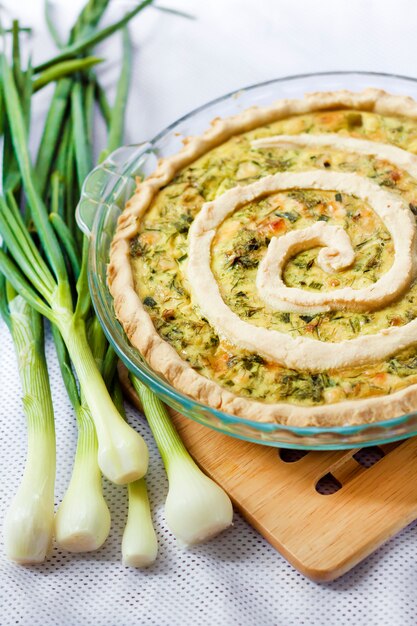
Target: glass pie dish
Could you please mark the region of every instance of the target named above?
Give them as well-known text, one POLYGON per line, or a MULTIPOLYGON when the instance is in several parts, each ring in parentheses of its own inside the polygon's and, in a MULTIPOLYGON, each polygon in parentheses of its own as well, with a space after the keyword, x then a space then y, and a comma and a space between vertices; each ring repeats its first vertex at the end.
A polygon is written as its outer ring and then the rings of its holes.
POLYGON ((345 449, 390 442, 417 434, 417 412, 366 424, 332 427, 295 427, 274 423, 256 422, 232 415, 205 405, 178 391, 160 375, 154 372, 130 343, 115 316, 112 298, 107 287, 106 274, 110 246, 121 211, 135 189, 135 176, 145 177, 155 170, 158 159, 179 152, 184 137, 201 134, 215 117, 228 117, 254 105, 268 105, 278 99, 302 97, 307 92, 345 89, 359 91, 367 87, 376 87, 391 93, 411 96, 417 99, 417 79, 386 74, 351 72, 334 72, 287 77, 248 87, 215 100, 197 109, 175 122, 147 143, 122 147, 113 153, 86 178, 77 210, 77 220, 80 227, 90 238, 89 283, 93 304, 99 319, 110 342, 127 368, 143 381, 167 404, 187 417, 225 434, 262 444, 280 447, 311 449, 345 449))

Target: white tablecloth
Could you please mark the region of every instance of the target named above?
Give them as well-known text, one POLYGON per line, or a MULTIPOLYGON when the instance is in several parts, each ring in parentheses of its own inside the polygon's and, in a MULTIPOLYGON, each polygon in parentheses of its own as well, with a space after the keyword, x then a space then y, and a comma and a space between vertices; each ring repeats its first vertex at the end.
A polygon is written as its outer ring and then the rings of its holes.
MULTIPOLYGON (((151 449, 149 484, 160 549, 157 564, 147 571, 136 571, 121 566, 120 543, 126 512, 126 489, 105 483, 105 491, 113 518, 110 539, 98 553, 74 556, 55 550, 46 564, 25 569, 8 562, 0 554, 0 624, 4 626, 137 625, 300 626, 332 626, 336 624, 416 626, 417 620, 417 527, 414 523, 339 581, 318 585, 303 578, 236 514, 234 527, 210 543, 189 550, 179 549, 165 526, 162 508, 168 485, 151 434, 138 413, 130 409, 128 418, 144 435, 151 449)), ((131 28, 135 43, 134 85, 128 111, 128 141, 142 141, 187 111, 223 93, 248 84, 288 74, 337 69, 361 69, 417 75, 416 0, 286 1, 214 0, 196 3, 189 0, 160 0, 164 4, 184 9, 198 17, 193 21, 177 18, 150 9, 135 20, 131 28)), ((0 513, 4 511, 18 483, 25 457, 25 426, 21 408, 18 375, 11 342, 4 325, 0 325, 0 513)), ((58 446, 56 500, 61 498, 69 478, 76 437, 74 417, 64 391, 49 337, 47 348, 56 417, 58 446)), ((42 0, 7 0, 5 16, 17 16, 35 28, 32 44, 36 60, 48 56, 53 49, 43 26, 42 0)), ((111 87, 118 72, 119 39, 105 44, 103 52, 115 59, 102 70, 104 84, 111 87)), ((81 1, 55 0, 55 7, 63 25, 68 24, 81 1)), ((113 18, 133 3, 116 0, 111 8, 113 18)), ((36 119, 40 119, 46 107, 45 97, 39 96, 36 119)))

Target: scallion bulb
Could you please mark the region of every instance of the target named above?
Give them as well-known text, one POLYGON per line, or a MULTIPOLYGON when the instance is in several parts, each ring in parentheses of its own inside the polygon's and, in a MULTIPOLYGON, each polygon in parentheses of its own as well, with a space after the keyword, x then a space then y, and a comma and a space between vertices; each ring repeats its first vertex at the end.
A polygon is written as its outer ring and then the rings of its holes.
POLYGON ((96 550, 102 546, 109 534, 111 521, 109 510, 102 493, 101 473, 97 461, 97 442, 93 424, 87 408, 81 405, 77 411, 77 419, 79 430, 78 441, 72 476, 67 490, 62 501, 57 510, 55 521, 55 534, 57 543, 63 548, 71 552, 84 552, 96 550))
MULTIPOLYGON (((9 559, 22 564, 30 564, 43 562, 48 553, 52 543, 54 512, 54 478, 55 472, 54 461, 41 462, 42 467, 36 467, 38 461, 28 457, 23 478, 16 494, 12 501, 5 517, 3 532, 6 555, 9 559)), ((36 445, 40 455, 42 452, 42 448, 37 441, 36 445)), ((49 446, 45 454, 51 454, 52 450, 49 446)))
POLYGON ((145 480, 143 479, 128 484, 128 493, 129 503, 127 524, 124 531, 122 543, 122 559, 124 565, 134 567, 146 567, 150 565, 155 561, 158 549, 156 536, 152 522, 145 480))
POLYGON ((73 320, 66 328, 60 328, 80 382, 81 388, 95 425, 98 443, 98 461, 101 471, 108 479, 117 484, 125 484, 143 477, 147 471, 149 455, 147 446, 142 436, 126 422, 117 410, 112 401, 107 388, 100 373, 88 342, 83 321, 73 320))
POLYGON ((177 456, 169 459, 166 465, 169 483, 169 489, 165 505, 165 519, 170 530, 180 542, 186 545, 191 545, 208 540, 232 524, 233 511, 230 499, 224 491, 212 480, 201 471, 191 458, 177 456))
POLYGON ((54 488, 56 460, 54 418, 47 368, 44 354, 43 325, 41 317, 19 296, 14 297, 9 289, 9 325, 15 347, 23 393, 23 405, 27 420, 28 442, 27 458, 22 480, 6 514, 4 524, 4 539, 6 555, 10 559, 23 564, 38 563, 44 561, 52 542, 54 510, 54 488))

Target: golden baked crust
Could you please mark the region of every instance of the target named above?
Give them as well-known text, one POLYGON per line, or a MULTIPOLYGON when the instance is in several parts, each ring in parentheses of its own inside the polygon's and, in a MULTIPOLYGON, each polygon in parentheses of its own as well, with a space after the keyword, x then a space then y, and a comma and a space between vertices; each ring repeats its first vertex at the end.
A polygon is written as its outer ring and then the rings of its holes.
POLYGON ((283 100, 270 107, 262 108, 252 108, 232 118, 214 120, 210 129, 200 137, 190 138, 184 141, 184 148, 177 154, 160 162, 154 174, 138 184, 136 193, 128 203, 120 219, 111 248, 108 276, 109 287, 114 299, 115 311, 131 342, 141 353, 155 371, 163 375, 175 388, 209 406, 246 418, 266 422, 275 421, 296 426, 316 425, 325 426, 371 422, 410 412, 417 407, 417 385, 411 385, 390 395, 381 396, 317 406, 301 406, 285 403, 267 404, 236 395, 195 371, 159 334, 135 289, 130 258, 130 242, 137 233, 140 218, 149 207, 159 190, 170 182, 179 171, 213 148, 221 144, 233 136, 295 114, 340 109, 349 109, 372 112, 383 115, 405 116, 417 120, 417 103, 410 98, 390 95, 380 90, 369 89, 359 93, 345 91, 309 94, 302 100, 283 100))

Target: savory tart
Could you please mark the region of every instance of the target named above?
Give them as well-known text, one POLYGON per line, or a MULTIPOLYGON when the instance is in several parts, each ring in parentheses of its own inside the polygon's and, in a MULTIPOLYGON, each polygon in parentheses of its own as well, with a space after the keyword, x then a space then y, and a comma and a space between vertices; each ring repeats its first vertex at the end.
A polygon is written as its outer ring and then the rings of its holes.
POLYGON ((282 100, 267 108, 252 108, 230 119, 215 119, 205 135, 186 139, 182 151, 160 162, 154 174, 140 182, 120 218, 111 249, 108 279, 116 314, 131 341, 155 371, 164 376, 176 389, 207 405, 250 419, 298 425, 334 425, 368 422, 394 417, 417 409, 417 112, 417 102, 370 88, 358 94, 345 91, 310 94, 299 100, 282 100))

